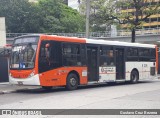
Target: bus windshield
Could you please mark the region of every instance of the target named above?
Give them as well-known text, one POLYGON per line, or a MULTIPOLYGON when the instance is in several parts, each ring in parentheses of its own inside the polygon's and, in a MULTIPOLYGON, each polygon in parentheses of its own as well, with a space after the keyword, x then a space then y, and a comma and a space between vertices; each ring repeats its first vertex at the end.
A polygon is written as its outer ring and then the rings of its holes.
POLYGON ((37 45, 36 41, 35 43, 29 42, 30 43, 26 42, 24 43, 15 44, 12 49, 12 53, 10 63, 10 68, 15 69, 29 69, 34 68, 35 60, 37 45))

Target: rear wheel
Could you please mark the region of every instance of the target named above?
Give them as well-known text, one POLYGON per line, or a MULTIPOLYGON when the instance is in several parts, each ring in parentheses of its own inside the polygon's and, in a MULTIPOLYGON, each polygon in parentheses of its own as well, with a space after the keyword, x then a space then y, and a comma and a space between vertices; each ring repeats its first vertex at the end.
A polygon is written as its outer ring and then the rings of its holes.
POLYGON ((130 78, 130 82, 134 84, 135 83, 137 83, 139 79, 139 75, 137 71, 133 70, 131 73, 130 78))
POLYGON ((69 90, 73 90, 77 89, 78 85, 78 78, 76 74, 72 73, 68 75, 66 84, 66 88, 69 90))

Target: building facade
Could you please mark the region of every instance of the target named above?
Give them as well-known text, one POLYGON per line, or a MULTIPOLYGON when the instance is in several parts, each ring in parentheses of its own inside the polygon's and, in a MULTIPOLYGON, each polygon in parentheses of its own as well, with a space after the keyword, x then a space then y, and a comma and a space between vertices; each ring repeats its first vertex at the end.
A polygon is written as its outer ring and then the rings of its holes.
POLYGON ((5 18, 4 17, 0 17, 0 48, 5 46, 6 44, 6 31, 5 22, 5 18))
MULTIPOLYGON (((160 12, 159 14, 157 10, 157 13, 153 15, 152 15, 145 20, 142 24, 142 28, 147 29, 160 28, 160 12)), ((150 6, 154 8, 157 4, 160 4, 160 0, 143 0, 145 4, 146 5, 150 6)), ((135 14, 135 10, 132 6, 130 7, 125 7, 121 8, 121 12, 124 13, 128 14, 131 13, 135 14)), ((129 26, 126 24, 122 24, 124 25, 121 25, 123 29, 125 29, 129 26)), ((138 16, 141 17, 141 15, 138 16)), ((160 7, 159 8, 160 10, 160 7)))

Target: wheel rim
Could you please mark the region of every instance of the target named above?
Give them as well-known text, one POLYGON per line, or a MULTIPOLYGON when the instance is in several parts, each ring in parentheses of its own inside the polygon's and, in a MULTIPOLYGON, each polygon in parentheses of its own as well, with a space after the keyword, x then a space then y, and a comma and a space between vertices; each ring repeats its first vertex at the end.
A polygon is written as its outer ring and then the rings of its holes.
POLYGON ((70 80, 70 82, 71 86, 75 86, 77 82, 76 83, 76 79, 72 77, 70 80))

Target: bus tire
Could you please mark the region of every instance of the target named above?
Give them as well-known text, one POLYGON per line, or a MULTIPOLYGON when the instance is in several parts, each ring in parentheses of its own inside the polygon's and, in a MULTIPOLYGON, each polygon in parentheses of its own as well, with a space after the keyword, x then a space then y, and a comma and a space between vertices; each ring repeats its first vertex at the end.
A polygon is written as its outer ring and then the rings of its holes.
POLYGON ((78 78, 76 74, 72 73, 70 73, 67 78, 66 87, 68 90, 73 90, 77 89, 78 85, 78 78))
POLYGON ((43 89, 48 90, 50 90, 54 87, 50 86, 42 86, 43 89))
POLYGON ((131 73, 130 78, 130 83, 134 84, 138 82, 139 78, 139 75, 137 71, 135 70, 134 69, 131 73))

